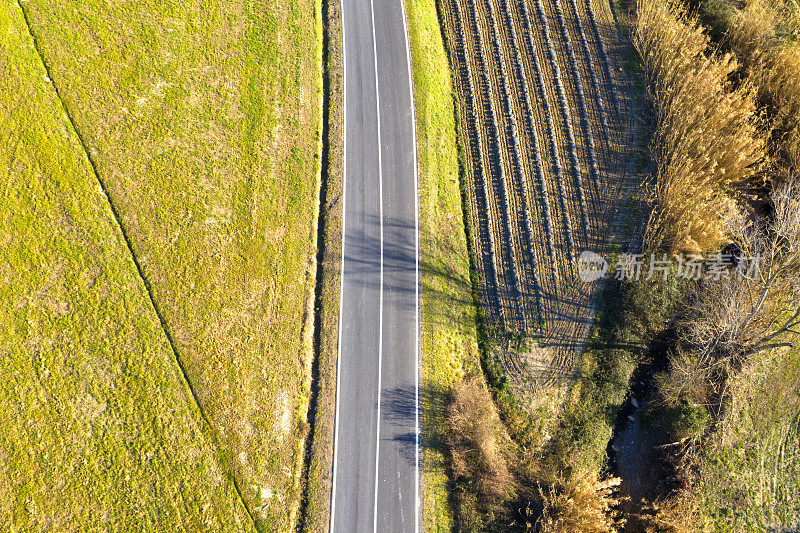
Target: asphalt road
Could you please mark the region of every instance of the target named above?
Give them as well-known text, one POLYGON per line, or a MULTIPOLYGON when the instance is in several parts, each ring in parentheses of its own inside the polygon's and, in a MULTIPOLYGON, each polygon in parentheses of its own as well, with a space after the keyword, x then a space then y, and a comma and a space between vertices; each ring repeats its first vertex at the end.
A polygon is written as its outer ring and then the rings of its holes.
POLYGON ((343 246, 339 356, 337 372, 336 417, 331 523, 333 531, 416 531, 420 529, 418 383, 419 335, 418 210, 413 106, 405 15, 402 0, 342 0, 344 45, 345 165, 343 246))

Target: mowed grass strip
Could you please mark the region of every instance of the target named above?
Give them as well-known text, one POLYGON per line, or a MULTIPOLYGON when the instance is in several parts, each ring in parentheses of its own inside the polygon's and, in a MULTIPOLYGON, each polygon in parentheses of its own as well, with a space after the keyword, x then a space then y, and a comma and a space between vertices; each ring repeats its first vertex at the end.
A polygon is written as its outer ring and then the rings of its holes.
POLYGON ((435 0, 408 0, 406 4, 409 27, 417 127, 417 140, 420 190, 420 245, 422 281, 422 323, 423 507, 425 529, 429 531, 450 531, 453 526, 453 510, 450 505, 449 460, 445 444, 446 431, 445 414, 452 386, 470 372, 480 372, 476 325, 476 309, 473 299, 459 175, 460 169, 453 95, 448 63, 438 19, 435 0))
POLYGON ((253 524, 220 463, 220 453, 186 384, 107 201, 42 64, 17 3, 5 1, 0 8, 0 217, 0 359, 0 531, 254 531, 253 524))
POLYGON ((289 529, 296 517, 301 492, 300 483, 312 354, 314 253, 319 184, 320 66, 320 6, 318 0, 257 3, 230 1, 63 2, 52 0, 29 0, 22 3, 44 61, 116 209, 187 376, 217 434, 245 498, 263 530, 289 529))

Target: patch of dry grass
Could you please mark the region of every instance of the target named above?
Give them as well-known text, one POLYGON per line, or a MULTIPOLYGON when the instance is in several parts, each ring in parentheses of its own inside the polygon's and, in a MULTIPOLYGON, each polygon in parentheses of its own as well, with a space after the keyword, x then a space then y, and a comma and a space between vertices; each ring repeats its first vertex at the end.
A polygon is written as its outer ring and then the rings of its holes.
POLYGON ((767 529, 780 525, 790 531, 800 527, 800 490, 797 484, 800 473, 800 351, 795 349, 772 352, 756 359, 730 382, 730 408, 704 454, 699 494, 705 513, 714 518, 719 531, 734 531, 746 529, 767 529))
POLYGON ((459 529, 469 531, 481 531, 507 516, 507 504, 514 498, 517 487, 516 479, 510 468, 504 447, 509 440, 503 429, 491 396, 481 378, 470 377, 453 385, 452 396, 447 412, 448 434, 448 445, 450 450, 457 505, 459 529))

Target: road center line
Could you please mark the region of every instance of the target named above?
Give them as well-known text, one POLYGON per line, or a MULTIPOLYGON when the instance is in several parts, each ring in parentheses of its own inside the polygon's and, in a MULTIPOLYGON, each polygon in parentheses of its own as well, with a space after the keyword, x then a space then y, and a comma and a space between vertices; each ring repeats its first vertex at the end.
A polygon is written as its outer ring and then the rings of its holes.
POLYGON ((381 407, 382 367, 383 321, 384 261, 383 211, 383 192, 380 107, 380 86, 378 76, 377 49, 375 29, 374 8, 374 1, 370 0, 372 33, 376 99, 376 113, 378 156, 379 197, 380 265, 379 314, 378 376, 377 387, 377 413, 376 436, 374 504, 373 515, 373 530, 377 533, 378 500, 380 441, 381 407))

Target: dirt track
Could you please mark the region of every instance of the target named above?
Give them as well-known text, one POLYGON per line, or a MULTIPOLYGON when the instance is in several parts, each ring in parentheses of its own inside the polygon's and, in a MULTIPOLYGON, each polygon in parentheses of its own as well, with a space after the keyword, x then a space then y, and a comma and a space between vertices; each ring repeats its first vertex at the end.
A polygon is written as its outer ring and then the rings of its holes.
POLYGON ((628 170, 634 143, 630 84, 620 68, 622 41, 606 2, 587 0, 441 0, 444 23, 459 102, 460 123, 466 149, 467 197, 482 298, 491 334, 514 332, 538 336, 546 354, 534 358, 505 351, 502 358, 513 380, 543 384, 571 372, 594 315, 593 286, 579 281, 574 260, 584 249, 604 253, 620 213, 620 198, 631 185, 628 170))

